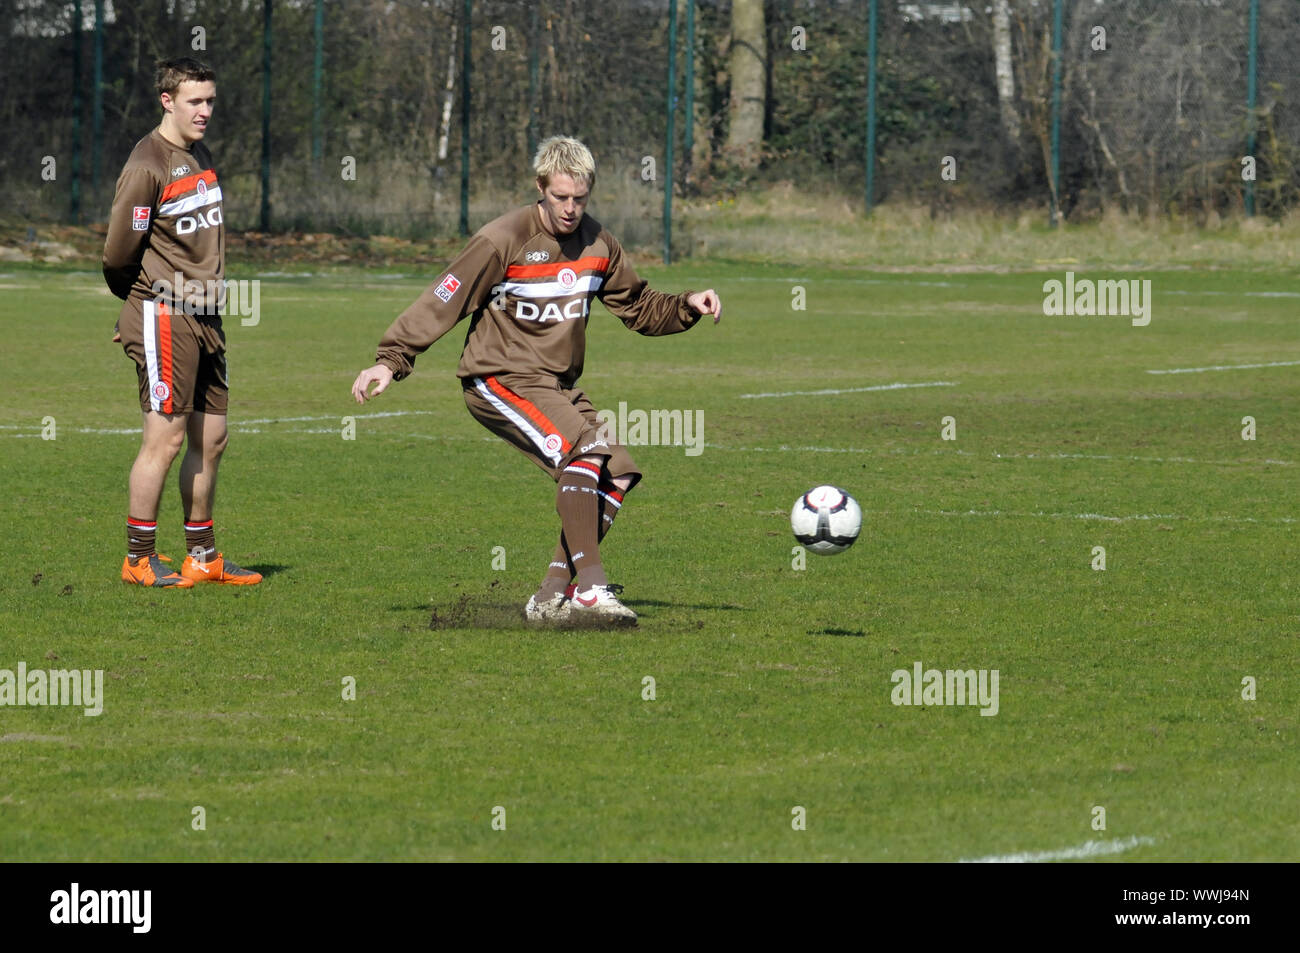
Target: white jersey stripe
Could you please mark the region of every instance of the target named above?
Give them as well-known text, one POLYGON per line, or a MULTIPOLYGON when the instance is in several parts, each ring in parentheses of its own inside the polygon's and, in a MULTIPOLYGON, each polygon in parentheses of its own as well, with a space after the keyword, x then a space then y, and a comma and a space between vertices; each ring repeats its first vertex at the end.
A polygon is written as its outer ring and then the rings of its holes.
POLYGON ((558 281, 532 282, 505 281, 499 284, 495 290, 499 293, 503 292, 526 298, 540 298, 563 297, 583 293, 597 292, 604 282, 603 276, 597 275, 580 276, 571 286, 566 287, 558 281))
POLYGON ((156 309, 156 302, 146 299, 142 304, 143 326, 143 339, 149 388, 150 409, 154 411, 161 411, 162 404, 157 395, 157 386, 161 380, 158 352, 158 339, 156 309))
POLYGON ((554 466, 558 464, 562 458, 562 453, 548 451, 545 446, 545 436, 530 422, 494 393, 482 378, 473 378, 475 389, 508 419, 518 427, 534 444, 545 458, 554 466))
POLYGON ((171 216, 183 214, 214 203, 221 202, 222 198, 220 186, 212 186, 207 189, 205 194, 194 194, 167 202, 160 206, 157 214, 171 216))

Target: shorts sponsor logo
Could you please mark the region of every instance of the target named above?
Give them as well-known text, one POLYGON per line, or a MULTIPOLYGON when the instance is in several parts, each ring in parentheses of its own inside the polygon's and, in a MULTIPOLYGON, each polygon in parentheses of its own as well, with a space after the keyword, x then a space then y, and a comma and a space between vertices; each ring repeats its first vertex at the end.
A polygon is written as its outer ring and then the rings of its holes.
POLYGON ((453 274, 447 273, 435 290, 435 295, 445 302, 449 302, 459 288, 461 283, 459 279, 453 274))
POLYGON ((160 401, 166 401, 170 395, 170 386, 164 381, 158 381, 153 385, 152 390, 153 396, 160 401))
POLYGON ((151 207, 146 207, 137 206, 133 207, 132 224, 132 229, 136 231, 148 231, 151 214, 151 207))
POLYGON ((577 273, 572 269, 567 267, 560 270, 557 277, 560 284, 566 289, 570 289, 577 283, 577 273))
POLYGON ((526 253, 525 258, 526 262, 533 263, 543 263, 549 261, 550 257, 549 252, 545 250, 531 251, 526 253))
POLYGON ((608 445, 606 441, 599 438, 598 440, 584 445, 580 447, 579 453, 584 454, 595 448, 600 447, 608 449, 608 445))
POLYGON ((543 445, 547 453, 553 454, 561 452, 563 442, 561 436, 555 433, 546 435, 543 445))

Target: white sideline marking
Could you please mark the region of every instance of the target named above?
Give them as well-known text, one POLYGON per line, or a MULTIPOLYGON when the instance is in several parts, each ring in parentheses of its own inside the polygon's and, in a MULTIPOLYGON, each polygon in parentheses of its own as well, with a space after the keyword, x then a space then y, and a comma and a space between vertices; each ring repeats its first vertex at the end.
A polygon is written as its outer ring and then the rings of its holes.
MULTIPOLYGON (((1291 461, 1268 458, 1261 460, 1225 460, 1213 461, 1179 457, 1153 457, 1126 455, 1062 453, 992 453, 994 459, 1019 459, 1042 460, 1053 459, 1108 460, 1162 463, 1177 463, 1212 466, 1233 466, 1270 465, 1289 466, 1296 465, 1291 461)), ((746 446, 736 447, 706 442, 704 446, 710 449, 739 452, 778 452, 863 454, 868 455, 915 455, 919 453, 927 453, 931 455, 946 455, 950 454, 976 456, 974 452, 957 449, 909 450, 898 448, 887 451, 879 451, 868 448, 847 447, 847 448, 781 445, 776 447, 764 447, 746 446)))
POLYGON ((238 426, 277 423, 322 421, 323 420, 340 420, 344 416, 352 416, 365 419, 425 415, 432 415, 433 411, 399 411, 330 415, 301 416, 297 417, 275 417, 232 421, 231 426, 238 426))
POLYGON ((993 855, 977 858, 960 860, 959 863, 1034 863, 1046 861, 1084 859, 1121 853, 1138 846, 1154 845, 1155 839, 1148 837, 1134 837, 1125 839, 1108 841, 1092 840, 1078 846, 1054 850, 1033 852, 1024 852, 1002 855, 993 855))
POLYGON ((1253 297, 1274 298, 1283 298, 1300 297, 1300 292, 1275 291, 1271 292, 1233 292, 1218 290, 1201 290, 1197 291, 1179 290, 1168 290, 1161 293, 1165 295, 1214 296, 1253 297))
MULTIPOLYGON (((340 421, 345 416, 352 416, 359 419, 368 419, 426 415, 432 415, 433 411, 416 411, 404 411, 361 413, 346 415, 328 415, 264 418, 232 421, 228 424, 232 433, 262 433, 261 429, 248 429, 260 424, 325 421, 340 421)), ((141 433, 141 428, 60 428, 72 433, 103 435, 128 435, 141 433)), ((0 424, 0 430, 12 430, 31 429, 35 433, 15 434, 10 436, 31 436, 40 432, 40 424, 24 425, 0 424)), ((298 431, 290 430, 284 432, 336 432, 338 428, 330 428, 317 431, 298 431)))
POLYGON ((1240 369, 1254 369, 1272 367, 1300 365, 1300 361, 1285 361, 1281 362, 1256 363, 1252 364, 1211 366, 1187 368, 1146 370, 1147 374, 1166 374, 1197 373, 1211 371, 1220 371, 1240 369))
POLYGON ((937 381, 939 382, 909 383, 896 383, 856 388, 840 389, 827 389, 811 391, 772 392, 745 394, 738 395, 741 399, 774 398, 797 396, 813 396, 830 395, 914 388, 957 386, 957 382, 937 381))
MULTIPOLYGON (((968 516, 983 516, 1021 518, 1038 518, 1095 520, 1115 522, 1166 520, 1192 522, 1265 523, 1293 524, 1300 521, 1295 518, 1282 517, 1272 518, 1239 517, 1229 516, 1195 517, 1174 514, 1136 514, 1124 516, 1114 516, 1092 513, 1066 513, 1038 511, 969 510, 965 511, 913 509, 905 512, 920 515, 953 517, 968 516)), ((891 515, 889 510, 871 511, 882 515, 891 515)))

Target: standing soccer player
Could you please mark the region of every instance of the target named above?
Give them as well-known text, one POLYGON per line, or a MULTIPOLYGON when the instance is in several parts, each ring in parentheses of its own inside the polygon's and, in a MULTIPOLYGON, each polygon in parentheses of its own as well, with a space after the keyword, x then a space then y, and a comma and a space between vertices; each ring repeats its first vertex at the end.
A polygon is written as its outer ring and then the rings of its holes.
POLYGON ((562 525, 560 540, 540 587, 524 610, 529 621, 608 621, 635 624, 636 614, 617 599, 619 587, 609 585, 600 557, 599 542, 611 526, 627 494, 643 476, 622 444, 604 439, 606 431, 591 402, 575 385, 583 370, 586 328, 591 298, 597 298, 629 328, 645 335, 664 335, 689 330, 706 313, 721 318, 721 302, 713 290, 670 295, 652 290, 637 276, 616 238, 584 212, 596 174, 590 151, 575 138, 555 137, 543 141, 533 163, 540 201, 508 213, 482 227, 438 281, 392 323, 379 345, 375 365, 359 373, 351 391, 359 404, 412 373, 414 359, 467 315, 473 315, 458 370, 468 411, 488 429, 518 449, 557 482, 556 506, 562 525))
POLYGON ((157 63, 156 85, 164 115, 159 126, 137 143, 118 180, 103 257, 103 272, 111 292, 124 300, 114 338, 136 364, 143 430, 141 447, 130 472, 126 554, 121 573, 123 581, 143 586, 189 588, 197 581, 245 585, 260 583, 262 575, 236 566, 215 549, 212 513, 218 465, 227 443, 227 386, 225 340, 220 314, 224 296, 224 234, 221 192, 210 153, 203 142, 215 103, 215 72, 195 59, 183 58, 157 63), (188 437, 188 445, 179 471, 187 555, 179 573, 168 567, 154 549, 158 510, 168 469, 188 437))

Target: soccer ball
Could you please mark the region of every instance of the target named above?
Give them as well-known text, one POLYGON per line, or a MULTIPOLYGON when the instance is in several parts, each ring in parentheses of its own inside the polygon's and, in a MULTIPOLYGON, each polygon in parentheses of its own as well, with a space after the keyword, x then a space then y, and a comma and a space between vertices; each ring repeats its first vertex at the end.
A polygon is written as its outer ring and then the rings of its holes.
POLYGON ((820 555, 830 555, 842 552, 851 546, 858 536, 861 528, 861 510, 856 500, 841 488, 822 484, 806 492, 796 501, 791 513, 791 525, 796 540, 810 551, 820 555))

